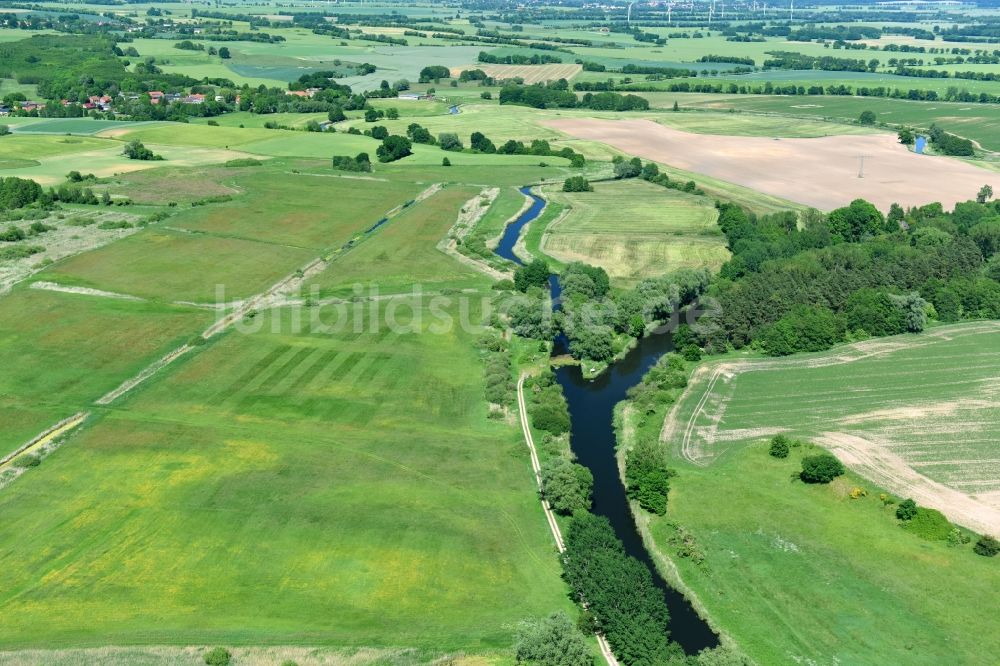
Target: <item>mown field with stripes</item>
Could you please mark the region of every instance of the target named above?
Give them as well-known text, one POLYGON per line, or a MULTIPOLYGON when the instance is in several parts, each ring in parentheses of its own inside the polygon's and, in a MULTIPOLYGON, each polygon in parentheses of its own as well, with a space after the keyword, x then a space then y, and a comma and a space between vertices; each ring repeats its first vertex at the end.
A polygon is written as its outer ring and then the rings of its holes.
MULTIPOLYGON (((289 160, 250 169, 165 171, 171 194, 185 204, 169 218, 116 243, 58 262, 35 276, 63 292, 18 286, 0 300, 0 348, 10 360, 0 378, 0 444, 7 453, 72 413, 89 414, 44 460, 0 487, 0 541, 6 545, 0 575, 0 649, 149 645, 326 646, 332 649, 408 650, 412 662, 460 654, 507 659, 518 621, 572 608, 540 507, 524 443, 512 423, 488 418, 475 325, 491 292, 484 276, 435 249, 479 187, 441 183, 424 167, 387 169, 355 196, 359 181, 332 176, 326 163, 289 160), (245 300, 211 306, 217 284, 232 298, 261 300, 220 334, 201 336, 245 300), (97 401, 168 353, 188 349, 129 392, 103 403, 97 401), (223 184, 232 200, 192 206, 205 192, 206 177, 223 184), (413 297, 410 285, 427 282, 426 297, 413 297)), ((166 207, 146 176, 121 175, 114 193, 148 198, 148 211, 166 207)), ((497 177, 527 182, 529 172, 516 165, 497 177)))

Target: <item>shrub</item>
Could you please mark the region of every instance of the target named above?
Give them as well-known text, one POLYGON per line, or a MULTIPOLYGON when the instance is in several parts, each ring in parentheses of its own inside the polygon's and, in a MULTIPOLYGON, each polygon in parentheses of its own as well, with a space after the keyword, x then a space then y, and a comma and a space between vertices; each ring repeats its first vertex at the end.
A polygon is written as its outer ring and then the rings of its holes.
POLYGON ((344 156, 334 156, 332 159, 332 168, 339 170, 358 172, 371 172, 372 168, 369 157, 367 153, 359 153, 356 157, 344 156))
POLYGON ((134 227, 133 225, 127 221, 123 220, 118 220, 114 221, 106 221, 99 224, 97 228, 104 230, 126 229, 134 227))
POLYGON ((13 462, 13 466, 21 468, 27 468, 36 467, 41 463, 41 459, 39 456, 32 454, 25 454, 18 456, 13 462))
POLYGON ((26 238, 25 232, 21 229, 10 224, 6 230, 0 233, 0 242, 17 242, 26 238))
POLYGON ((41 246, 31 246, 19 245, 8 247, 0 248, 0 260, 12 260, 25 258, 42 252, 46 249, 41 246))
POLYGON ((908 531, 913 533, 923 539, 931 541, 943 541, 947 540, 953 527, 946 517, 938 511, 930 508, 918 507, 912 519, 904 522, 903 527, 908 531))
POLYGON ((446 157, 445 156, 442 160, 442 165, 443 167, 447 167, 451 166, 451 164, 450 160, 446 157))
POLYGON ((983 535, 974 545, 973 549, 978 554, 987 557, 993 557, 1000 553, 1000 541, 989 535, 983 535))
POLYGON ((264 162, 253 158, 240 158, 227 161, 223 166, 231 168, 240 167, 250 167, 261 166, 264 162))
POLYGON ((769 449, 769 455, 776 458, 787 458, 790 450, 790 446, 788 438, 783 435, 777 435, 772 438, 769 449))
POLYGON ((151 150, 147 148, 137 139, 128 143, 124 149, 122 154, 129 159, 138 160, 159 161, 165 159, 161 156, 156 154, 151 150))
POLYGON ((464 147, 462 142, 456 133, 447 132, 438 134, 438 144, 442 150, 453 151, 461 151, 464 147))
POLYGON ((231 653, 226 649, 222 647, 215 647, 204 655, 204 662, 209 666, 227 666, 231 660, 231 653))
POLYGON ((804 457, 802 461, 802 470, 799 477, 806 483, 828 483, 837 477, 845 473, 845 468, 836 457, 828 453, 822 453, 816 455, 804 457))
POLYGON ((908 521, 914 518, 917 514, 918 508, 914 500, 910 499, 905 499, 897 507, 895 514, 898 520, 908 521))
POLYGON ((959 528, 956 527, 951 530, 947 538, 949 546, 957 546, 969 543, 971 539, 968 535, 959 528))
POLYGON ((702 351, 697 345, 692 343, 683 347, 681 353, 685 360, 693 362, 699 362, 702 358, 702 351))
POLYGON ((859 118, 859 122, 861 125, 870 126, 875 124, 876 120, 876 114, 869 110, 865 110, 860 114, 859 118))
POLYGON ((4 124, 0 124, 0 136, 5 136, 11 134, 11 132, 8 126, 4 124))

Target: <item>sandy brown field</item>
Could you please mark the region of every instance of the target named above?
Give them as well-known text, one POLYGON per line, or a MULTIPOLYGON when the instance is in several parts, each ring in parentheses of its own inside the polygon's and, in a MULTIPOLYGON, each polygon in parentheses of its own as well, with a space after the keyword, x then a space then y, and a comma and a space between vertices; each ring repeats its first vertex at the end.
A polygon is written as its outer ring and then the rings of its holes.
POLYGON ((519 77, 527 84, 531 84, 550 81, 555 81, 562 78, 570 79, 582 70, 582 66, 578 64, 517 65, 497 65, 478 64, 452 69, 452 76, 458 76, 463 69, 481 69, 489 76, 499 80, 505 80, 519 77))
POLYGON ((857 198, 864 198, 886 211, 893 202, 905 207, 939 201, 947 207, 974 197, 982 185, 989 184, 996 190, 1000 184, 1000 175, 953 158, 912 154, 890 134, 782 139, 695 134, 671 129, 648 120, 554 119, 544 124, 576 137, 603 142, 628 153, 692 172, 700 173, 824 210, 840 207, 857 198), (860 155, 864 156, 864 178, 859 178, 860 155))

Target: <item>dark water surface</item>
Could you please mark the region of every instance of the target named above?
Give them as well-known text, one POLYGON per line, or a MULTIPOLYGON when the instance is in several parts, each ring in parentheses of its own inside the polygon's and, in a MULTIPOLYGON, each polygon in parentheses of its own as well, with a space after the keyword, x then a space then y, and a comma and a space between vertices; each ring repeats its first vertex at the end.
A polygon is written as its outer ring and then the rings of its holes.
MULTIPOLYGON (((624 488, 619 475, 615 449, 616 440, 613 425, 614 406, 626 398, 627 390, 637 384, 662 355, 673 349, 671 337, 665 334, 646 336, 623 358, 594 380, 584 379, 580 365, 564 366, 555 369, 555 375, 567 398, 571 420, 571 447, 579 462, 590 470, 594 476, 593 513, 607 517, 627 552, 650 568, 655 584, 663 591, 670 613, 671 637, 690 654, 718 645, 718 638, 682 595, 668 585, 657 572, 634 523, 624 488)), ((523 227, 541 214, 546 202, 525 187, 519 191, 532 198, 532 205, 506 228, 496 250, 497 254, 518 264, 523 264, 513 251, 523 227)), ((558 310, 561 291, 557 276, 549 279, 553 302, 558 310)), ((567 353, 565 336, 561 334, 555 341, 554 355, 567 353)))

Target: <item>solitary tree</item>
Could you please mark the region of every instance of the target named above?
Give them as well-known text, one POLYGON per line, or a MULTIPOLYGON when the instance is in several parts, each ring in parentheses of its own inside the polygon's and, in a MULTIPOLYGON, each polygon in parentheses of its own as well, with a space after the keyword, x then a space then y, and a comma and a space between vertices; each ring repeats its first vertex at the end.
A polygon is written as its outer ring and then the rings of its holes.
POLYGON ((226 47, 220 47, 218 50, 218 54, 220 58, 225 59, 230 59, 231 57, 230 50, 226 47))
POLYGON ((11 134, 11 132, 8 126, 4 124, 0 124, 0 136, 3 136, 11 134))
POLYGON ((442 166, 447 167, 451 166, 451 163, 448 157, 444 157, 442 160, 442 166))
POLYGON ((411 154, 412 143, 406 137, 395 135, 391 135, 383 139, 382 144, 376 149, 376 154, 380 162, 386 163, 398 160, 411 154))
POLYGON ((915 142, 915 136, 913 131, 909 128, 902 128, 898 133, 898 139, 901 144, 906 145, 913 145, 915 142))
POLYGON ((860 114, 859 119, 859 123, 862 125, 869 126, 874 125, 876 121, 876 117, 875 113, 869 110, 865 110, 860 114))
POLYGON ((989 199, 993 197, 993 190, 991 186, 987 184, 981 187, 977 194, 976 198, 977 202, 983 204, 989 199))
POLYGON ((448 132, 438 134, 438 143, 441 149, 449 151, 461 151, 464 147, 457 134, 448 132))
POLYGON ((802 470, 800 474, 800 478, 807 483, 828 483, 845 472, 845 468, 836 457, 828 453, 824 453, 811 456, 806 456, 802 461, 802 470))

